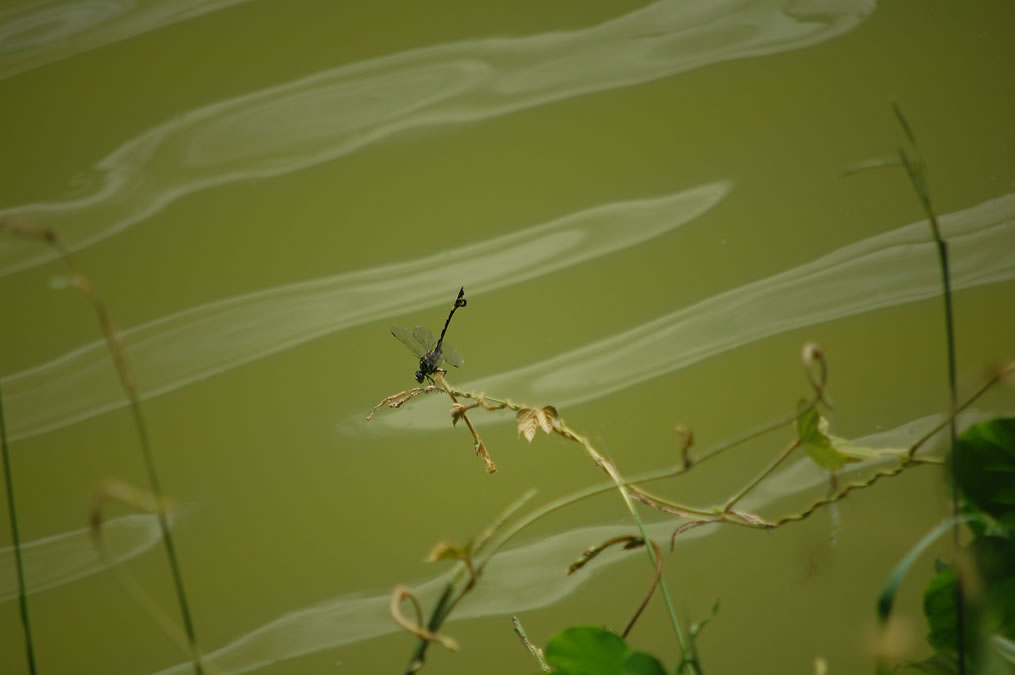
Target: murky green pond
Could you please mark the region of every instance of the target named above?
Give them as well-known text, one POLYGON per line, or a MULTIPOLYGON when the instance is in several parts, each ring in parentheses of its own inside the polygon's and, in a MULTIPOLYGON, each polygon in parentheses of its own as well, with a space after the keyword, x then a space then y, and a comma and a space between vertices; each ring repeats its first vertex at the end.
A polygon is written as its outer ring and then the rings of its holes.
MULTIPOLYGON (((451 427, 447 399, 432 397, 364 419, 379 399, 412 386, 417 359, 388 334, 392 323, 439 330, 461 285, 468 299, 447 332, 466 363, 448 375, 453 383, 535 405, 552 404, 629 476, 679 462, 678 422, 693 428, 698 451, 790 414, 809 388, 799 360, 802 344, 816 340, 828 354, 834 432, 881 446, 906 446, 948 405, 938 265, 923 212, 902 169, 885 168, 842 177, 858 161, 893 156, 905 139, 890 106, 900 102, 916 132, 953 261, 960 398, 980 387, 992 364, 1015 355, 1015 6, 1007 3, 877 3, 870 0, 444 3, 269 2, 265 0, 11 1, 0 7, 0 219, 55 231, 119 325, 133 364, 163 486, 174 502, 172 527, 200 644, 218 673, 401 673, 416 643, 387 614, 394 586, 411 585, 429 608, 452 566, 421 561, 437 540, 469 540, 528 488, 539 489, 530 510, 605 479, 577 445, 541 434, 530 444, 518 438, 511 412, 470 413, 500 471, 488 476, 464 425, 451 427)), ((93 312, 78 292, 52 288, 67 268, 38 241, 0 238, 0 377, 39 668, 50 673, 185 673, 188 658, 102 567, 86 529, 93 496, 107 477, 148 486, 131 417, 93 312)), ((810 672, 820 656, 834 673, 870 672, 875 598, 893 565, 950 509, 941 472, 920 467, 773 533, 726 525, 688 530, 665 556, 664 576, 680 618, 700 619, 719 597, 721 610, 699 640, 707 672, 810 672)), ((463 647, 457 655, 433 647, 424 673, 517 673, 537 670, 511 629, 516 614, 538 644, 572 623, 624 627, 652 575, 644 552, 612 551, 570 578, 565 568, 587 546, 636 529, 615 491, 561 510, 523 532, 500 554, 445 628, 463 647)), ((723 502, 792 440, 787 427, 651 489, 672 500, 704 506, 723 502)), ((110 504, 107 538, 121 562, 175 621, 178 609, 155 519, 110 504)), ((740 506, 772 517, 797 510, 829 489, 822 474, 795 458, 740 506)), ((0 673, 25 671, 7 508, 0 537, 0 673)), ((919 595, 944 544, 921 558, 899 601, 911 658, 926 654, 919 595)), ((657 595, 630 637, 674 667, 679 653, 664 604, 657 595)), ((1012 392, 996 389, 973 405, 972 416, 1015 410, 1012 392)), ((664 548, 681 520, 644 509, 649 532, 664 548)))

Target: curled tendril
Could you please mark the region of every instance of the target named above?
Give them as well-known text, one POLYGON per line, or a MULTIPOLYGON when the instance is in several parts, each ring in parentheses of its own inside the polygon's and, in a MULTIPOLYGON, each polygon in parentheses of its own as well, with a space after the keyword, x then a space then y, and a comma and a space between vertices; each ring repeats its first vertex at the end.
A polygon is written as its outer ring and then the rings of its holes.
POLYGON ((458 651, 459 647, 457 642, 454 638, 436 633, 423 626, 423 613, 420 604, 409 588, 403 585, 399 585, 393 590, 389 607, 390 614, 399 626, 423 640, 430 642, 436 642, 452 651, 458 651), (417 619, 415 624, 401 612, 401 603, 406 599, 410 600, 416 611, 417 619))

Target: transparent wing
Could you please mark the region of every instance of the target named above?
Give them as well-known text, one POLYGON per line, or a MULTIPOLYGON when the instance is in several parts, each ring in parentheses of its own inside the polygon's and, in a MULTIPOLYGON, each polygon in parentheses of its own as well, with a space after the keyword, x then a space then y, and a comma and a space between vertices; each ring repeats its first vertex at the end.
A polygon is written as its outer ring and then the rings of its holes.
POLYGON ((455 367, 460 367, 464 365, 464 360, 457 350, 453 347, 443 342, 442 347, 442 355, 445 363, 455 367))
MULTIPOLYGON (((391 327, 391 334, 408 348, 418 357, 423 357, 427 351, 427 347, 421 343, 414 333, 410 334, 407 330, 400 326, 396 325, 391 327)), ((420 329, 417 325, 417 331, 420 329)))
POLYGON ((422 347, 423 351, 420 355, 430 352, 436 346, 436 340, 430 330, 424 327, 417 325, 414 329, 412 335, 415 339, 422 347))

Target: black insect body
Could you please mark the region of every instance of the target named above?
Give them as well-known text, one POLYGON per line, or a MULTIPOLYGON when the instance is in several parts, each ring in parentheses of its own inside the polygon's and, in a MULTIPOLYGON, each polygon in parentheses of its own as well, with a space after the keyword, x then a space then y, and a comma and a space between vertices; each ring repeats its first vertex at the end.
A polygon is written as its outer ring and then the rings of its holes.
POLYGON ((442 330, 439 338, 435 340, 433 334, 426 328, 417 325, 411 333, 400 326, 392 326, 391 331, 392 335, 408 347, 419 359, 419 368, 415 373, 415 377, 418 383, 438 372, 444 363, 457 367, 464 365, 464 360, 456 350, 443 342, 450 322, 457 309, 466 306, 467 302, 464 296, 464 286, 459 292, 442 330))

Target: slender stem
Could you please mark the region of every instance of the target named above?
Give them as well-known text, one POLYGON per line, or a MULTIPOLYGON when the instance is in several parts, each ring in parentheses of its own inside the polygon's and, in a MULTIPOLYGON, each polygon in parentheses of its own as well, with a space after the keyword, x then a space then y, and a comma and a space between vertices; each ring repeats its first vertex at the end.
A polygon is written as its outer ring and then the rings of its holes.
MULTIPOLYGON (((165 509, 161 508, 156 511, 166 550, 171 573, 185 631, 191 649, 194 668, 197 675, 202 675, 204 671, 196 641, 196 633, 185 591, 179 562, 165 509)), ((153 494, 162 502, 163 494, 151 449, 147 428, 138 399, 134 392, 128 389, 132 412, 140 442, 147 473, 153 494)))
POLYGON ((542 650, 533 644, 529 639, 522 626, 520 621, 516 615, 512 617, 515 632, 531 655, 538 661, 542 672, 552 672, 552 669, 546 661, 542 650))
MULTIPOLYGON (((72 256, 52 230, 28 228, 0 220, 0 230, 42 241, 54 248, 72 275, 71 284, 81 291, 93 306, 122 387, 129 402, 140 444, 143 459, 154 496, 161 505, 165 503, 158 476, 133 372, 118 333, 102 302, 94 292, 89 281, 77 272, 72 256)), ((182 577, 173 539, 164 509, 159 509, 157 516, 168 559, 184 627, 190 647, 195 672, 199 675, 204 673, 192 619, 183 584, 182 577)))
MULTIPOLYGON (((630 489, 613 463, 599 453, 585 436, 576 432, 561 422, 559 430, 562 435, 581 444, 591 459, 603 469, 611 479, 636 523, 642 538, 646 541, 650 541, 642 520, 632 500, 630 489)), ((687 650, 688 643, 684 635, 665 581, 660 584, 665 603, 677 638, 683 653, 687 650)), ((647 546, 646 550, 653 567, 658 566, 657 554, 652 546, 647 546)))
POLYGON ((623 631, 622 636, 626 639, 635 624, 645 609, 661 579, 663 562, 661 548, 652 540, 646 540, 653 550, 655 555, 655 568, 652 580, 648 591, 644 596, 634 614, 623 631))
POLYGON ((723 512, 727 512, 741 499, 777 468, 799 445, 799 441, 793 441, 777 456, 757 475, 734 495, 728 499, 723 508, 723 512))
MULTIPOLYGON (((928 206, 931 221, 935 235, 942 275, 945 327, 947 339, 947 360, 950 401, 949 434, 953 476, 957 475, 957 459, 956 455, 957 435, 956 421, 957 397, 957 384, 954 327, 947 242, 940 238, 940 232, 936 218, 928 206)), ((964 586, 961 575, 956 575, 955 593, 958 666, 959 675, 965 675, 965 656, 966 652, 965 635, 964 586)), ((958 520, 961 514, 958 481, 952 480, 953 517, 956 521, 953 530, 953 547, 959 548, 960 525, 958 520)))
POLYGON ((0 391, 0 446, 2 453, 10 523, 11 528, 17 578, 20 612, 25 638, 26 655, 30 674, 34 675, 37 671, 30 625, 27 598, 27 590, 25 581, 20 538, 16 513, 12 471, 10 461, 2 401, 2 391, 0 391))
MULTIPOLYGON (((729 449, 764 435, 784 426, 794 423, 800 414, 799 412, 795 414, 776 421, 765 424, 748 431, 730 440, 717 444, 696 457, 692 458, 692 465, 697 465, 720 454, 729 449)), ((815 400, 811 405, 816 404, 815 400)))
MULTIPOLYGON (((165 502, 140 401, 137 392, 136 382, 125 351, 110 317, 103 304, 94 293, 89 283, 82 277, 78 276, 76 285, 92 303, 112 354, 121 385, 128 400, 139 441, 142 456, 153 494, 161 505, 165 502)), ((166 551, 185 633, 190 646, 194 670, 197 675, 203 675, 204 670, 196 640, 196 634, 186 594, 174 541, 165 510, 161 508, 156 513, 166 551)), ((68 255, 66 263, 74 269, 68 255)))
MULTIPOLYGON (((899 155, 928 218, 932 236, 937 249, 941 276, 946 338, 948 381, 950 401, 949 430, 952 471, 954 476, 957 463, 956 452, 957 431, 956 426, 957 394, 956 352, 949 263, 948 246, 941 234, 941 229, 931 202, 930 193, 923 171, 924 165, 914 133, 900 106, 893 104, 893 109, 899 122, 918 156, 916 160, 911 159, 903 149, 899 148, 899 155)), ((956 643, 958 674, 964 675, 966 671, 965 618, 963 581, 961 575, 957 575, 954 600, 956 609, 956 643)), ((953 531, 953 546, 958 550, 960 543, 960 510, 958 481, 952 480, 952 500, 954 524, 953 531)))

